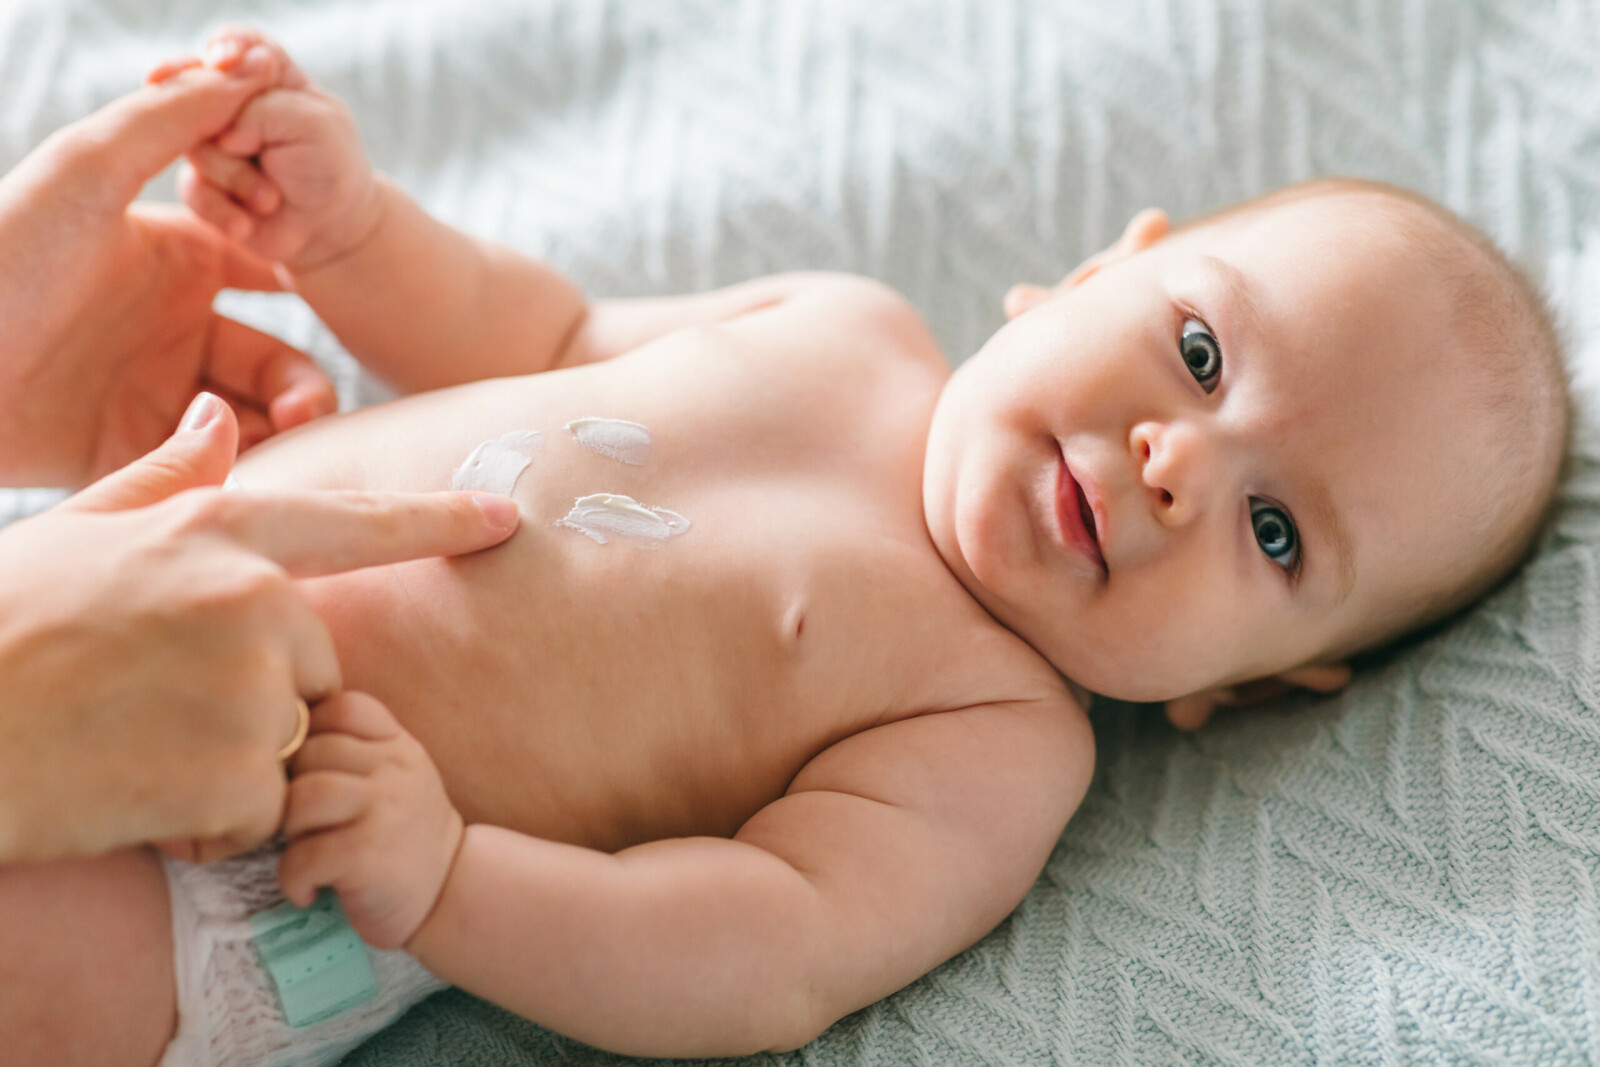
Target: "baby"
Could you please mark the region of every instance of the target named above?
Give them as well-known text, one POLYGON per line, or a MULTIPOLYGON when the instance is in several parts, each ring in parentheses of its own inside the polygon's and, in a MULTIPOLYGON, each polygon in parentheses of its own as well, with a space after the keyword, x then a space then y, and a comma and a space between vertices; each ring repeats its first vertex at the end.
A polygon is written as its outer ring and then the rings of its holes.
MULTIPOLYGON (((1503 578, 1528 550, 1553 495, 1569 425, 1560 359, 1541 303, 1482 236, 1422 197, 1371 183, 1332 179, 1294 186, 1175 229, 1153 209, 1058 285, 1012 289, 1004 328, 954 373, 909 304, 877 283, 836 275, 781 275, 698 296, 588 304, 554 269, 444 227, 368 166, 348 112, 278 53, 284 84, 247 104, 227 134, 194 149, 183 195, 194 211, 274 261, 358 359, 410 396, 282 434, 240 460, 238 485, 417 490, 467 485, 511 493, 524 522, 510 542, 472 557, 414 562, 306 582, 300 588, 334 633, 347 687, 377 696, 324 704, 293 764, 281 849, 203 867, 122 854, 77 869, 81 921, 60 946, 118 984, 114 1010, 74 985, 46 996, 63 1024, 51 1063, 72 1040, 126 1062, 317 1062, 335 1057, 445 982, 563 1033, 623 1054, 711 1056, 793 1048, 974 944, 1023 899, 1089 784, 1094 759, 1086 695, 1165 702, 1179 726, 1198 727, 1217 703, 1282 688, 1339 689, 1352 657, 1461 609, 1503 578), (250 946, 246 916, 274 902, 277 887, 299 906, 331 886, 376 962, 378 997, 321 1023, 290 1028, 250 946)), ((0 959, 29 913, 23 899, 0 915, 0 959)), ((271 43, 230 30, 221 54, 271 43)))

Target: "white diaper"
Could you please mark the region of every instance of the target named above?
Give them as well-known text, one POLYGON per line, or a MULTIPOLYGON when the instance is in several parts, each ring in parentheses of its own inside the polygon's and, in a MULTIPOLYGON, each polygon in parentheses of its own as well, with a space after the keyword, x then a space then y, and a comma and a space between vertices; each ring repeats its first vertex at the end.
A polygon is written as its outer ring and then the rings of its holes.
POLYGON ((284 900, 277 882, 278 849, 268 846, 246 855, 201 866, 163 859, 170 890, 179 1026, 161 1061, 161 1067, 283 1067, 332 1064, 376 1032, 399 1018, 410 1006, 447 986, 406 952, 368 949, 378 988, 376 997, 332 1017, 300 1028, 289 1027, 273 985, 256 952, 248 916, 284 900))

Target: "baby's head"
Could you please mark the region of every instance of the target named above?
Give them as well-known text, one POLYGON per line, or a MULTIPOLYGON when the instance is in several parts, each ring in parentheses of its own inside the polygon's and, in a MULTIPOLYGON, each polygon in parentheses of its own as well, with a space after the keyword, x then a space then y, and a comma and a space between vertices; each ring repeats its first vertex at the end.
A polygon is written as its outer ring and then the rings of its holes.
POLYGON ((1553 499, 1570 423, 1565 375, 1551 324, 1538 296, 1484 237, 1440 207, 1407 191, 1354 180, 1321 180, 1290 187, 1172 230, 1158 211, 1139 214, 1118 242, 1051 289, 1018 287, 1006 299, 1010 322, 956 372, 940 400, 929 436, 923 495, 929 528, 943 558, 985 608, 1088 690, 1125 700, 1200 700, 1220 690, 1275 679, 1326 690, 1344 683, 1347 659, 1437 620, 1480 597, 1524 558, 1553 499))

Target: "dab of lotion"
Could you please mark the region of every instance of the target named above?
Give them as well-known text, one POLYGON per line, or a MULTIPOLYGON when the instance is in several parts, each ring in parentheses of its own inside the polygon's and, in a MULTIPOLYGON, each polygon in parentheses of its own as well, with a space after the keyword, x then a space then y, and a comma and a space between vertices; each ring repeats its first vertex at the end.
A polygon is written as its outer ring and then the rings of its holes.
POLYGON ((618 535, 652 546, 682 534, 690 528, 690 522, 684 516, 663 508, 647 507, 625 494, 597 493, 578 498, 566 517, 555 524, 575 529, 601 544, 607 544, 607 534, 618 535))
POLYGON ((480 443, 469 455, 463 464, 452 473, 451 486, 452 490, 475 490, 509 496, 522 471, 531 463, 531 454, 544 448, 542 435, 535 431, 514 431, 498 438, 480 443))
POLYGON ((565 428, 581 446, 629 465, 643 465, 648 458, 651 441, 649 428, 635 422, 597 417, 583 417, 567 423, 565 428))

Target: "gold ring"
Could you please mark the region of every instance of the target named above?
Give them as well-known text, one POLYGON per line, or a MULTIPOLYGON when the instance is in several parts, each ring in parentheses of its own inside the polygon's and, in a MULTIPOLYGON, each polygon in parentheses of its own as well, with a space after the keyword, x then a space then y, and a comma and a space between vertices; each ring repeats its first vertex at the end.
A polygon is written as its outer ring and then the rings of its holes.
POLYGON ((302 746, 307 738, 310 722, 310 710, 306 700, 296 697, 297 722, 294 734, 287 744, 278 752, 277 758, 280 762, 289 760, 302 746))

